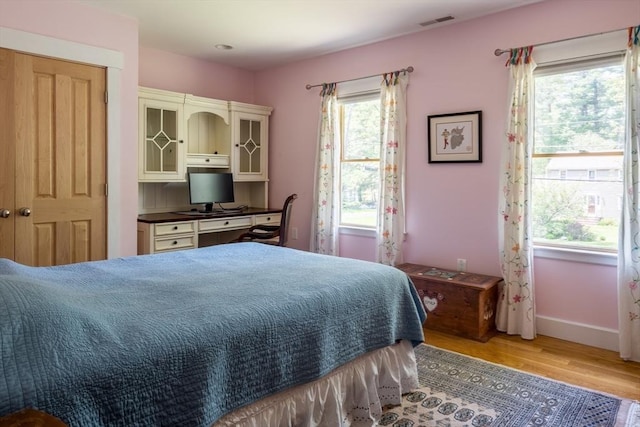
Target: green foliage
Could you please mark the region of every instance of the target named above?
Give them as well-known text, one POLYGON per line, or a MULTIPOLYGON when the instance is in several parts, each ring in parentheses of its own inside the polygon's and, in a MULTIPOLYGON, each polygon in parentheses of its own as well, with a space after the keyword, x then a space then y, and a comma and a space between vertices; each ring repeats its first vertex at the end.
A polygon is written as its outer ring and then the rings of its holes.
MULTIPOLYGON (((533 204, 532 209, 534 229, 544 229, 551 226, 552 223, 573 220, 581 215, 584 209, 584 199, 580 192, 577 184, 565 182, 561 185, 557 185, 554 181, 536 180, 533 189, 533 204)), ((541 235, 547 234, 545 230, 541 235)))
POLYGON ((619 221, 615 219, 611 218, 603 218, 599 220, 598 225, 601 226, 613 226, 617 227, 619 223, 619 221))
POLYGON ((622 66, 609 66, 535 77, 535 138, 536 152, 547 153, 587 150, 587 151, 621 149, 624 138, 623 126, 624 122, 624 109, 619 107, 624 103, 624 80, 622 66))
POLYGON ((592 233, 588 227, 576 221, 566 220, 556 221, 549 223, 545 228, 546 234, 542 237, 552 240, 577 241, 586 242, 595 241, 598 237, 593 233, 592 233))
POLYGON ((378 159, 380 156, 380 101, 377 99, 358 102, 346 103, 342 105, 343 156, 346 159, 352 160, 357 159, 378 159))
POLYGON ((590 232, 588 227, 586 227, 582 224, 574 221, 575 222, 569 222, 566 226, 566 236, 568 240, 573 241, 592 241, 596 240, 596 236, 590 232))

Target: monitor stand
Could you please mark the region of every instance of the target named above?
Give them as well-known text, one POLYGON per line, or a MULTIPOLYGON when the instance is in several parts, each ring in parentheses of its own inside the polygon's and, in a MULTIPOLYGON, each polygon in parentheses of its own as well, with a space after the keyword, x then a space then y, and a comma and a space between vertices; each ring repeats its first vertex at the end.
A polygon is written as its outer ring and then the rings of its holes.
POLYGON ((215 204, 213 203, 206 203, 203 210, 199 210, 198 212, 206 214, 220 213, 224 212, 224 209, 218 202, 219 208, 214 209, 213 205, 215 204))

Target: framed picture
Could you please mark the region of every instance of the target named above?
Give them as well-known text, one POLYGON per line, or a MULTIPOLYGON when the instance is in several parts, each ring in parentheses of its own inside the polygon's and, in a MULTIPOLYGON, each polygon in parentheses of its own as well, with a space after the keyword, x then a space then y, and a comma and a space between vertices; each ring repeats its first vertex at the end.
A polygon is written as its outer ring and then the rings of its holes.
POLYGON ((478 162, 482 162, 482 140, 481 111, 466 112, 428 116, 428 163, 478 162))

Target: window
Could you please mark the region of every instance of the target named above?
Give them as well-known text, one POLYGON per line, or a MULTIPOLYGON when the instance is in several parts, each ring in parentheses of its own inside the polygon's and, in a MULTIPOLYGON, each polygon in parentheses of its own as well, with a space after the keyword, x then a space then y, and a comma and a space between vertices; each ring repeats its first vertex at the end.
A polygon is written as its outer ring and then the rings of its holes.
POLYGON ((624 132, 624 75, 622 63, 617 57, 557 66, 539 67, 534 73, 534 145, 532 157, 532 224, 534 244, 575 249, 613 252, 617 250, 618 228, 622 190, 622 176, 624 132))
POLYGON ((362 95, 347 97, 339 99, 341 143, 340 164, 340 226, 375 228, 377 224, 377 212, 379 197, 380 173, 380 104, 379 91, 362 95))

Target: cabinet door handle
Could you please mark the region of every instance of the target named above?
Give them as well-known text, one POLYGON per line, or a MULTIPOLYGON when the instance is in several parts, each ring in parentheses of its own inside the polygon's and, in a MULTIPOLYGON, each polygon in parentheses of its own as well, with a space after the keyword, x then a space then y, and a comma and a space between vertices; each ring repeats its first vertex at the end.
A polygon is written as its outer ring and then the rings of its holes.
POLYGON ((184 144, 184 140, 180 139, 182 140, 177 141, 182 144, 183 142, 184 144))
POLYGON ((8 218, 10 216, 11 212, 10 210, 6 209, 0 209, 0 217, 3 218, 8 218))
POLYGON ((22 209, 21 207, 19 211, 20 215, 27 217, 30 216, 31 212, 30 208, 24 207, 22 209))

